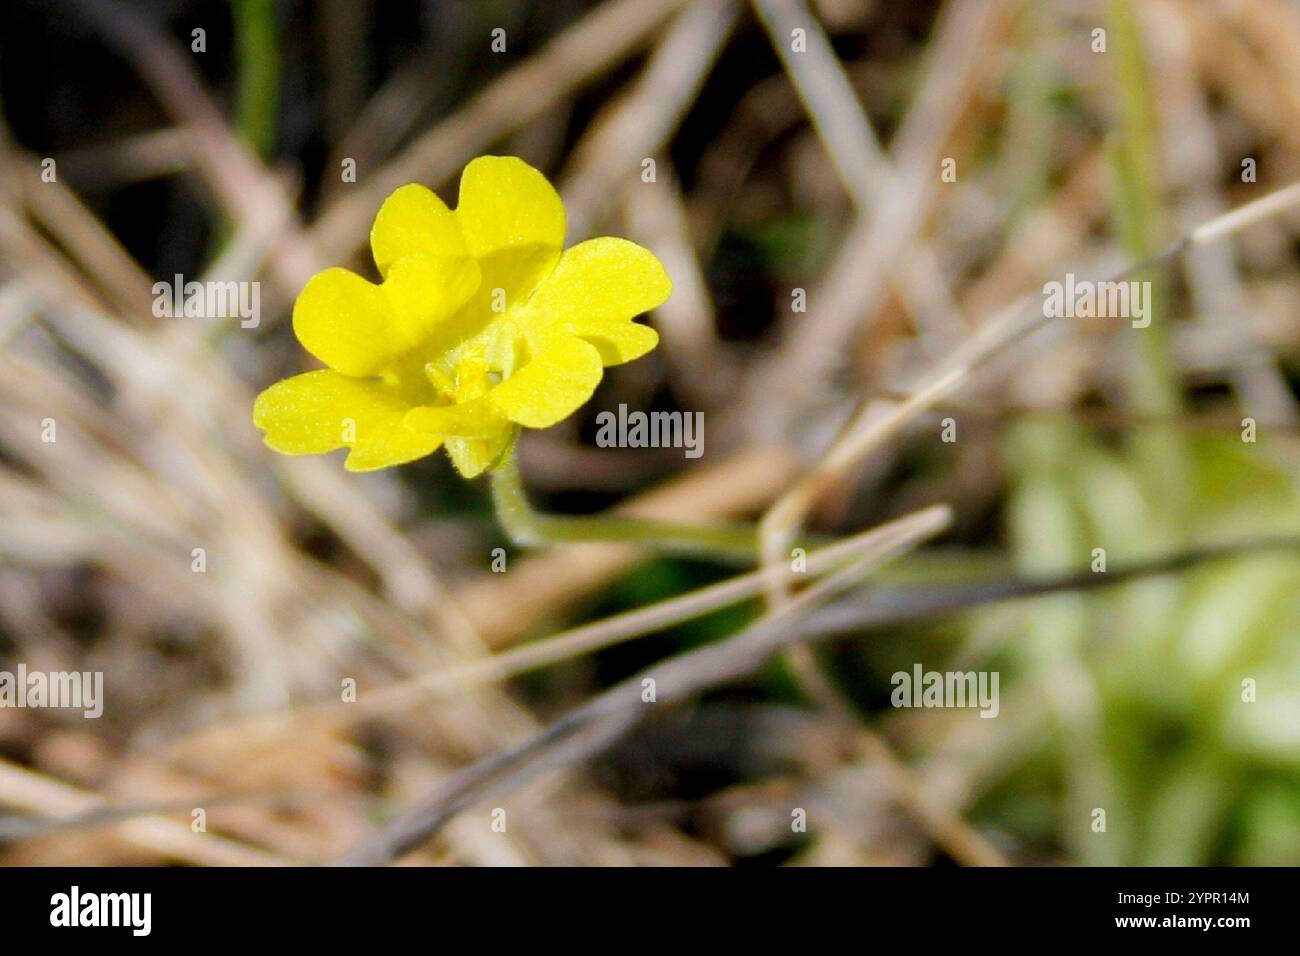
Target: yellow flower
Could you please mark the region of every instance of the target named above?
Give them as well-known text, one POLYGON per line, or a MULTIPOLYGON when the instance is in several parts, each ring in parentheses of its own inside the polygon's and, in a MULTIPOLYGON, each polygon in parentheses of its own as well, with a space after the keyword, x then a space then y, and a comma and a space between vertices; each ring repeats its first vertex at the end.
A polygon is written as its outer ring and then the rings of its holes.
POLYGON ((293 328, 301 344, 328 367, 276 382, 257 397, 252 418, 270 447, 286 454, 317 454, 349 446, 345 467, 356 472, 389 467, 426 456, 444 444, 460 473, 470 478, 498 464, 510 452, 518 426, 546 428, 569 416, 591 397, 606 367, 633 360, 656 347, 657 333, 632 319, 666 301, 672 285, 655 255, 630 241, 609 237, 593 239, 564 250, 565 214, 559 195, 541 173, 514 157, 479 157, 468 164, 461 177, 459 205, 453 212, 429 189, 414 183, 395 190, 381 206, 370 235, 373 255, 383 281, 376 285, 343 268, 330 268, 310 279, 294 305, 293 328))

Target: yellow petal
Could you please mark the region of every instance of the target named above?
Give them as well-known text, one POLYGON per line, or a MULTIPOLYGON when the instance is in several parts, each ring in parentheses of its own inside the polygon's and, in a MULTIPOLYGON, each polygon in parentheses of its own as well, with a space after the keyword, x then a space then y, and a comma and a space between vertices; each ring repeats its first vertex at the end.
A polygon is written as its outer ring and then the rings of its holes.
POLYGON ((546 428, 565 418, 590 399, 603 374, 601 356, 595 347, 581 339, 565 337, 549 343, 488 394, 493 404, 509 420, 531 428, 546 428))
POLYGON ((560 196, 542 174, 518 158, 485 156, 472 160, 463 171, 455 216, 472 255, 481 261, 485 289, 503 289, 507 307, 519 306, 541 279, 554 267, 564 242, 566 219, 560 196))
POLYGON ((325 364, 346 375, 362 377, 376 374, 426 337, 434 326, 461 306, 476 290, 480 275, 474 259, 410 255, 394 264, 384 285, 376 285, 347 270, 332 267, 311 278, 300 294, 293 309, 293 328, 302 345, 325 364))
POLYGON ((413 183, 397 188, 385 201, 376 216, 371 234, 371 245, 374 258, 381 275, 386 277, 390 266, 404 256, 418 254, 452 258, 465 258, 469 253, 454 215, 437 195, 422 185, 413 183))
POLYGON ((438 448, 442 439, 405 428, 402 421, 409 408, 395 388, 377 380, 355 379, 327 369, 305 373, 275 383, 258 396, 253 409, 253 423, 265 432, 264 440, 273 450, 292 455, 319 454, 346 446, 352 448, 344 467, 357 472, 397 465, 426 456, 438 448))
POLYGON ((387 298, 380 287, 345 269, 331 267, 311 278, 299 295, 293 310, 293 328, 302 345, 325 364, 345 374, 362 376, 371 374, 384 364, 388 356, 384 340, 392 324, 387 298))
POLYGON ((477 261, 467 257, 458 258, 413 254, 404 257, 393 264, 383 285, 394 315, 396 341, 403 350, 425 339, 433 328, 455 312, 470 299, 478 287, 481 277, 477 261))
POLYGON ((595 347, 601 356, 603 365, 612 366, 631 361, 648 353, 657 346, 659 339, 657 332, 648 326, 627 320, 599 324, 589 323, 575 333, 595 347))
POLYGON ((510 429, 510 423, 500 415, 486 398, 440 406, 420 406, 408 412, 404 420, 407 427, 414 430, 444 437, 479 438, 493 438, 510 429))
POLYGON ((631 322, 634 317, 663 303, 671 292, 672 285, 661 263, 651 252, 627 240, 605 237, 585 241, 565 251, 554 270, 543 280, 528 303, 520 320, 530 339, 537 334, 550 335, 557 327, 595 344, 605 365, 616 365, 639 357, 654 348, 659 338, 651 328, 631 322))

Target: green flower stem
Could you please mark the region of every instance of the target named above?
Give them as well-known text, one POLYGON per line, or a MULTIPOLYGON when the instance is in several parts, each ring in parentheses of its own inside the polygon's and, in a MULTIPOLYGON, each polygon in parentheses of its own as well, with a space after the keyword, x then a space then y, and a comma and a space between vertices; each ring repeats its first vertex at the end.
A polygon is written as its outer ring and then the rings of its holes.
POLYGON ((280 59, 278 30, 274 3, 270 0, 233 0, 231 6, 235 24, 237 87, 236 98, 236 125, 249 147, 262 159, 270 158, 274 145, 279 98, 280 59))
POLYGON ((499 522, 511 540, 521 547, 535 547, 563 543, 594 542, 639 544, 657 550, 756 561, 758 546, 757 528, 750 525, 726 524, 700 525, 671 523, 625 516, 562 516, 539 513, 532 508, 525 493, 515 458, 513 454, 490 473, 492 499, 499 522))
MULTIPOLYGON (((246 144, 260 160, 268 160, 272 154, 276 135, 280 88, 280 63, 279 34, 273 0, 230 0, 236 48, 235 65, 236 74, 235 127, 246 144)), ((208 243, 209 258, 217 259, 230 242, 235 229, 228 217, 221 217, 215 222, 213 234, 208 243)), ((224 325, 213 323, 205 334, 211 342, 221 336, 224 325)))

